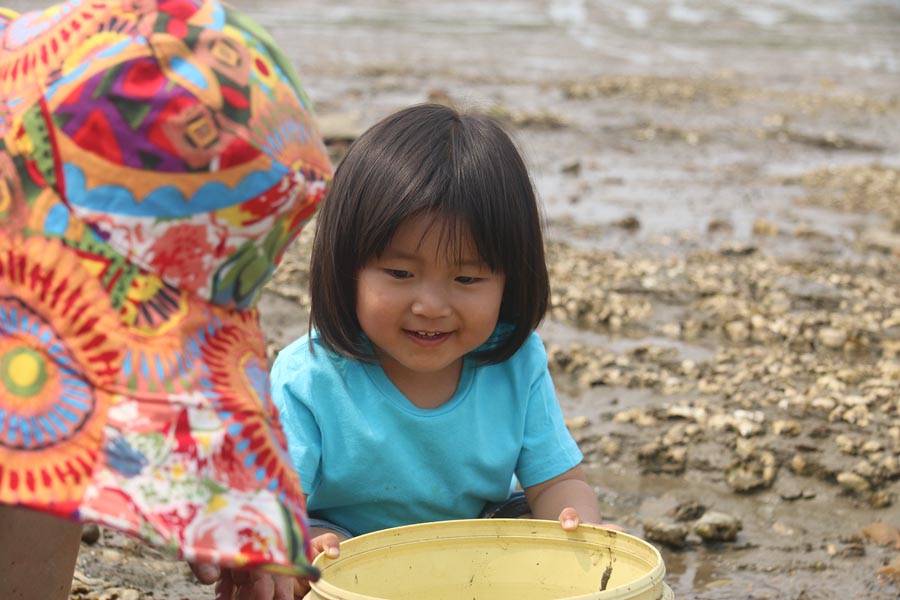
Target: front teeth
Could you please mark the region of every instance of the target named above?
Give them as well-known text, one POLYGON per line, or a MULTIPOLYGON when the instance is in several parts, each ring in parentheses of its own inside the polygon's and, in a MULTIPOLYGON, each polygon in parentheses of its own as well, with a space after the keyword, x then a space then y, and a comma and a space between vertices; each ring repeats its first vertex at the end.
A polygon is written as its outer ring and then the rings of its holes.
POLYGON ((434 332, 418 331, 415 333, 419 336, 424 337, 436 337, 441 334, 438 332, 434 332))

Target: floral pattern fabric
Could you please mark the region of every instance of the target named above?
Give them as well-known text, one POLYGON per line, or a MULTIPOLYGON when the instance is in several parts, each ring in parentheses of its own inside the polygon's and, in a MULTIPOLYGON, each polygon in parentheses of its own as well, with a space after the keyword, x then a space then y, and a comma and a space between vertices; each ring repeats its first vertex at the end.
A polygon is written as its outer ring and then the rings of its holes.
POLYGON ((72 0, 45 10, 18 15, 0 10, 0 503, 28 507, 74 520, 91 521, 129 533, 185 559, 235 567, 260 566, 296 574, 311 574, 303 497, 269 393, 265 346, 254 303, 282 255, 326 194, 332 171, 309 104, 292 69, 263 29, 228 7, 212 0, 72 0))

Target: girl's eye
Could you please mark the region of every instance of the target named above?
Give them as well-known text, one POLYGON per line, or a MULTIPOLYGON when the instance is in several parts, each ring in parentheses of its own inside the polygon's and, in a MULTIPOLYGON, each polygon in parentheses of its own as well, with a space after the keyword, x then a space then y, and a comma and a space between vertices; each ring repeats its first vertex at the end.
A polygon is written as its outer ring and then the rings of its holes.
POLYGON ((460 276, 456 278, 457 282, 465 285, 469 285, 480 281, 480 278, 476 277, 466 276, 460 276))
POLYGON ((409 271, 397 269, 386 269, 386 272, 391 276, 397 279, 405 279, 410 277, 413 275, 409 271))

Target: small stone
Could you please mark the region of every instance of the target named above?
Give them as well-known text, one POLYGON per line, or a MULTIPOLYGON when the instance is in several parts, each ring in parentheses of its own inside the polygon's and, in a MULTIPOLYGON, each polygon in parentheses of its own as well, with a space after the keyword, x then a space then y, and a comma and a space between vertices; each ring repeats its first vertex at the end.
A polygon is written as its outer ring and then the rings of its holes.
POLYGON ((811 402, 811 406, 815 409, 820 410, 824 412, 829 412, 833 410, 837 404, 837 402, 831 398, 821 397, 816 397, 811 402))
POLYGON ((643 524, 644 530, 644 537, 648 540, 661 543, 674 548, 683 548, 686 544, 686 540, 689 533, 689 528, 685 525, 680 523, 658 522, 645 521, 643 524))
POLYGON ((864 536, 879 545, 886 546, 892 546, 900 549, 900 530, 897 526, 887 522, 878 520, 862 527, 862 532, 864 536))
POLYGON ((725 324, 725 333, 729 340, 738 343, 746 342, 750 336, 750 331, 746 323, 742 321, 733 321, 725 324))
POLYGON ((882 451, 883 449, 883 444, 877 440, 868 440, 863 443, 861 448, 861 452, 865 454, 869 454, 882 451))
POLYGON ((758 219, 754 221, 753 228, 753 234, 759 236, 768 236, 777 235, 779 232, 779 228, 774 224, 763 219, 758 219))
POLYGON ((582 163, 581 159, 577 158, 573 158, 563 163, 560 167, 560 171, 566 174, 572 175, 576 176, 580 174, 582 167, 582 163))
POLYGON ((693 527, 693 531, 705 541, 734 541, 737 537, 738 532, 743 528, 742 522, 738 519, 730 515, 724 513, 713 511, 707 511, 693 527))
POLYGON ((730 221, 724 219, 718 218, 712 218, 709 222, 707 226, 707 231, 710 233, 724 232, 727 233, 732 232, 734 228, 730 221))
POLYGON ((877 571, 878 574, 891 579, 896 583, 900 583, 900 556, 897 556, 891 563, 877 571))
POLYGON ((787 524, 780 521, 777 521, 772 524, 772 531, 780 535, 785 536, 794 536, 798 533, 797 529, 787 524))
POLYGON ((810 475, 812 472, 809 462, 800 454, 795 454, 790 460, 789 465, 791 470, 798 475, 810 475))
POLYGON ((581 415, 583 416, 576 416, 565 420, 565 423, 568 429, 573 430, 580 430, 585 428, 590 425, 590 420, 588 417, 581 415))
POLYGON ((672 517, 677 521, 693 521, 699 519, 706 512, 707 508, 699 502, 691 500, 680 504, 674 508, 671 512, 672 517))
POLYGON ((619 455, 621 451, 621 443, 619 440, 612 438, 606 438, 598 443, 598 449, 606 456, 611 457, 615 457, 619 455))
POLYGON ((841 329, 829 327, 825 327, 818 332, 817 339, 822 346, 832 349, 841 349, 847 341, 848 337, 847 332, 841 329))
POLYGON ((871 487, 868 481, 856 473, 847 471, 837 474, 837 481, 844 489, 857 494, 863 494, 869 492, 871 487))
POLYGON ((667 323, 662 327, 662 331, 663 335, 669 338, 673 339, 677 339, 681 337, 682 331, 682 327, 680 323, 674 322, 676 323, 667 323))
MULTIPOLYGON (((895 499, 894 495, 886 490, 876 490, 869 498, 869 503, 872 508, 878 509, 890 507, 894 504, 895 499)), ((897 549, 900 549, 899 545, 897 549)))
POLYGON ((641 228, 641 222, 637 217, 633 215, 629 215, 613 223, 613 226, 629 231, 635 231, 641 228))
POLYGON ((858 454, 858 442, 846 434, 841 434, 835 437, 835 443, 838 447, 841 453, 852 456, 858 454))
POLYGON ((83 524, 81 536, 81 541, 89 545, 93 545, 100 539, 101 533, 99 525, 92 523, 83 524))
POLYGON ((801 433, 801 429, 800 424, 792 420, 777 420, 772 423, 772 431, 777 435, 789 437, 795 437, 801 433))
POLYGON ((865 547, 863 544, 855 543, 847 544, 842 549, 840 553, 840 558, 857 558, 865 556, 865 547))
POLYGON ((795 485, 788 484, 779 489, 779 495, 781 499, 787 502, 791 502, 801 500, 807 500, 815 497, 815 492, 800 487, 795 485))

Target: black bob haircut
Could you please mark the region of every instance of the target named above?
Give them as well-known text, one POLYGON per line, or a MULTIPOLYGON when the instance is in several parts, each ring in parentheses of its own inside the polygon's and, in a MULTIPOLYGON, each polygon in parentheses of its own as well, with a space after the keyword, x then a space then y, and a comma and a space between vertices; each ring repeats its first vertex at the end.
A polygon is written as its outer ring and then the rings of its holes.
POLYGON ((344 356, 364 360, 375 360, 367 345, 356 314, 357 272, 372 258, 381 255, 399 226, 413 216, 432 215, 442 237, 441 246, 450 253, 461 254, 464 237, 470 233, 480 256, 494 272, 502 272, 506 279, 498 318, 505 333, 469 356, 486 364, 502 362, 513 355, 542 320, 549 304, 549 287, 540 214, 532 182, 514 142, 493 119, 476 113, 465 114, 444 105, 420 104, 398 111, 372 126, 353 143, 337 169, 328 195, 319 211, 311 258, 310 277, 311 302, 310 327, 315 327, 325 346, 344 356))

